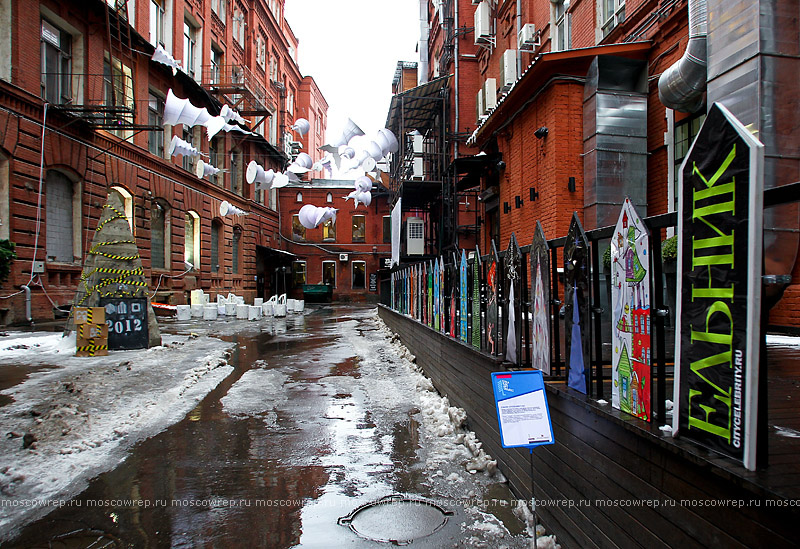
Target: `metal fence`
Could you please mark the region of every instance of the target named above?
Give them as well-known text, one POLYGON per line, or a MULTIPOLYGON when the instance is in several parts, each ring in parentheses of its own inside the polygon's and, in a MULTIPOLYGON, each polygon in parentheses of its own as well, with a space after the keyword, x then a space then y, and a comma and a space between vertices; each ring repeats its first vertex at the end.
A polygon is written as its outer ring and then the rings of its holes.
MULTIPOLYGON (((533 294, 530 257, 532 245, 518 247, 513 234, 508 247, 498 252, 493 244, 491 253, 483 255, 476 249, 464 254, 464 266, 456 254, 402 266, 392 273, 391 308, 491 356, 505 358, 508 368, 529 368, 533 366, 532 347, 533 294)), ((586 298, 590 314, 587 333, 582 336, 588 350, 589 380, 586 393, 598 399, 608 398, 610 358, 606 345, 610 345, 609 287, 610 279, 600 263, 603 253, 608 246, 615 227, 609 226, 585 232, 588 242, 589 287, 586 298)), ((654 420, 665 422, 668 384, 672 378, 672 341, 667 345, 669 309, 665 304, 665 279, 663 274, 660 236, 665 228, 675 226, 678 215, 672 213, 643 219, 654 238, 650 239, 648 254, 652 278, 650 318, 653 351, 650 373, 654 420)), ((549 299, 546 305, 549 313, 550 381, 564 380, 569 376, 564 347, 567 322, 565 303, 565 247, 569 238, 565 236, 546 241, 549 254, 549 299)))

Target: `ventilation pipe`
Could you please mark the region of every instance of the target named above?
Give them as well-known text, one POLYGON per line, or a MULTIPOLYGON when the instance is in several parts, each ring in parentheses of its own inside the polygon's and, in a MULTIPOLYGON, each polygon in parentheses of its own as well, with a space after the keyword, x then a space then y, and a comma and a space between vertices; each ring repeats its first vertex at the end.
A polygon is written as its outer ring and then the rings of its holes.
POLYGON ((24 285, 19 288, 24 291, 25 297, 25 301, 26 319, 28 323, 32 323, 31 299, 31 293, 30 289, 28 285, 24 285))
POLYGON ((665 70, 660 77, 658 85, 660 101, 667 107, 678 111, 691 113, 699 110, 705 101, 703 95, 706 88, 707 78, 707 37, 708 29, 706 0, 689 0, 688 8, 689 38, 686 50, 680 60, 665 70))

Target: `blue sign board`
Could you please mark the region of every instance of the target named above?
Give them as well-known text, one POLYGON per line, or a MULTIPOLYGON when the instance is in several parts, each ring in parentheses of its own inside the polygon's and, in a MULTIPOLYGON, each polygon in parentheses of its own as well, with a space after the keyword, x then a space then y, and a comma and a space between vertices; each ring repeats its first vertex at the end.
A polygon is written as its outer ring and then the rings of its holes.
POLYGON ((516 371, 496 372, 491 374, 502 444, 503 448, 520 447, 532 447, 554 443, 553 430, 546 398, 542 371, 538 370, 527 370, 525 371, 516 371))

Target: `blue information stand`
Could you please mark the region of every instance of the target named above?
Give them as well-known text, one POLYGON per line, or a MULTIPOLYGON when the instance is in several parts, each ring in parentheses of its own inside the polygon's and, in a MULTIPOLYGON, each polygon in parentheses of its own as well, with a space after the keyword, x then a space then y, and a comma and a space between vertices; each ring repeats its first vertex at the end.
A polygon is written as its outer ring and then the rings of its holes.
POLYGON ((554 439, 542 372, 538 370, 496 372, 491 374, 502 445, 505 448, 524 447, 530 449, 531 503, 534 520, 534 547, 537 547, 536 532, 536 509, 534 493, 534 471, 532 455, 534 447, 554 443, 554 439))
POLYGON ((533 447, 546 444, 552 444, 554 440, 551 421, 547 404, 542 372, 538 370, 496 372, 491 374, 502 444, 504 448, 521 447, 533 447))

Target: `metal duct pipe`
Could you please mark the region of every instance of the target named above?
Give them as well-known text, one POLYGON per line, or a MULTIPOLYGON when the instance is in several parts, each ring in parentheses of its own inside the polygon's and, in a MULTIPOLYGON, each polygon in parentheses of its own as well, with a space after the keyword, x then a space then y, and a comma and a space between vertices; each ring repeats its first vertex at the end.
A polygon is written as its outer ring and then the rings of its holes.
POLYGON ((703 106, 703 94, 706 88, 707 78, 707 43, 708 25, 706 0, 689 0, 688 8, 689 16, 689 39, 686 50, 680 60, 665 70, 660 77, 658 82, 659 96, 662 103, 669 108, 683 112, 696 112, 703 106))
POLYGON ((31 292, 29 286, 24 285, 19 288, 25 292, 26 318, 27 322, 32 322, 31 301, 31 292))
POLYGON ((429 43, 428 5, 428 0, 419 0, 419 17, 420 31, 419 46, 419 68, 417 78, 418 85, 428 82, 428 65, 429 43))

